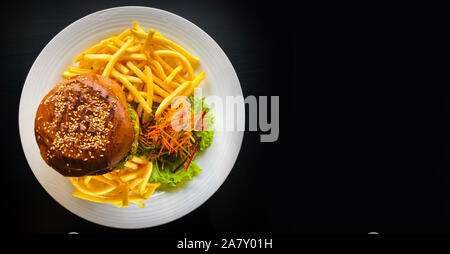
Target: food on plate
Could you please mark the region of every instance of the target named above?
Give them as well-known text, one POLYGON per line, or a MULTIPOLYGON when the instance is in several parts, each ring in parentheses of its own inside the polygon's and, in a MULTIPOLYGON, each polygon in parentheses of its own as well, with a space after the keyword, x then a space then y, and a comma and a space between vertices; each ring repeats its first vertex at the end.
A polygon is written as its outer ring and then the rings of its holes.
POLYGON ((125 97, 119 84, 114 80, 92 73, 86 73, 59 82, 43 99, 38 108, 35 123, 35 135, 43 159, 53 168, 65 176, 78 176, 103 174, 112 170, 129 151, 136 136, 130 115, 125 97))
POLYGON ((151 28, 147 32, 135 21, 133 27, 103 40, 92 46, 75 58, 74 63, 61 73, 65 79, 57 84, 44 98, 38 109, 35 121, 36 139, 45 162, 64 176, 68 177, 74 187, 73 196, 95 202, 114 204, 119 207, 128 207, 130 202, 144 208, 144 202, 161 186, 169 188, 180 186, 200 173, 201 169, 195 162, 196 155, 211 145, 215 133, 212 129, 213 117, 203 98, 193 98, 194 89, 206 78, 205 72, 196 73, 200 60, 177 44, 151 28))

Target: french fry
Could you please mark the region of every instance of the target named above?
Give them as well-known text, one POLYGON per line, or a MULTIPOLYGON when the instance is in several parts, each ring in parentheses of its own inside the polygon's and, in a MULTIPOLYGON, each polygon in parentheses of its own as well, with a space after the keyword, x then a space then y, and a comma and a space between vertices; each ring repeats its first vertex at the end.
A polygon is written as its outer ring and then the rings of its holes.
POLYGON ((112 55, 110 54, 85 54, 83 58, 83 59, 87 60, 96 61, 109 61, 111 59, 112 55))
POLYGON ((152 60, 150 61, 151 65, 150 67, 154 67, 151 69, 154 70, 155 74, 159 76, 160 79, 164 80, 167 76, 164 71, 164 70, 159 62, 155 60, 152 60))
POLYGON ((119 47, 118 47, 111 42, 112 43, 107 43, 105 46, 112 54, 119 50, 121 48, 119 47))
MULTIPOLYGON (((140 27, 139 22, 138 24, 135 20, 136 23, 133 23, 133 25, 134 29, 131 29, 131 33, 132 31, 138 38, 142 39, 146 39, 146 38, 148 34, 140 27)), ((162 36, 159 32, 155 32, 155 36, 162 36)))
POLYGON ((125 38, 127 36, 131 34, 131 29, 127 29, 123 31, 117 38, 121 40, 125 38))
POLYGON ((135 65, 130 61, 127 61, 126 64, 127 67, 132 71, 142 80, 146 83, 148 83, 147 76, 135 65))
MULTIPOLYGON (((142 45, 138 44, 133 46, 132 46, 126 49, 125 52, 129 53, 133 53, 137 52, 141 49, 142 45)), ((119 50, 119 47, 116 46, 110 43, 106 44, 105 47, 109 49, 112 53, 114 53, 119 50)))
POLYGON ((70 78, 78 75, 77 73, 73 73, 68 71, 64 71, 62 74, 63 77, 66 78, 70 78))
POLYGON ((106 48, 106 44, 105 47, 104 47, 97 52, 99 54, 105 54, 110 53, 111 50, 107 47, 106 48))
POLYGON ((136 201, 132 200, 133 201, 129 201, 131 202, 141 207, 141 208, 145 208, 145 204, 140 201, 136 201))
POLYGON ((193 68, 191 64, 187 59, 187 58, 178 52, 174 51, 166 50, 158 50, 153 52, 160 57, 166 56, 164 57, 174 57, 178 59, 182 62, 184 69, 187 71, 189 79, 193 79, 194 77, 194 73, 193 68))
POLYGON ((129 75, 124 75, 126 74, 122 75, 129 81, 133 83, 138 85, 139 84, 143 84, 143 80, 138 77, 133 76, 129 75))
POLYGON ((148 163, 148 160, 146 159, 135 156, 133 156, 131 160, 131 161, 136 163, 139 164, 143 165, 148 163))
POLYGON ((172 84, 172 81, 178 73, 182 70, 182 66, 180 65, 176 67, 163 82, 165 85, 169 85, 172 84))
POLYGON ((75 178, 73 177, 69 177, 69 179, 75 188, 79 191, 88 195, 96 196, 97 195, 88 189, 81 183, 75 178))
POLYGON ((148 164, 144 166, 144 175, 142 183, 141 181, 139 192, 143 195, 144 195, 144 191, 149 179, 151 175, 153 166, 153 162, 149 162, 150 163, 146 163, 148 164))
MULTIPOLYGON (((153 93, 153 87, 152 83, 151 70, 150 73, 148 68, 146 72, 147 73, 142 72, 139 68, 130 61, 129 60, 126 64, 128 68, 134 72, 139 78, 145 81, 147 88, 147 93, 150 94, 149 92, 153 93)), ((151 110, 152 100, 147 97, 147 103, 151 110)), ((143 106, 139 105, 141 107, 139 108, 138 106, 138 113, 141 117, 142 115, 142 110, 143 106)), ((149 114, 147 111, 145 112, 148 114, 149 114)))
POLYGON ((131 84, 124 76, 124 75, 120 73, 113 68, 112 73, 111 73, 113 77, 119 80, 133 95, 133 96, 137 98, 140 104, 142 104, 143 107, 146 112, 151 113, 151 109, 148 105, 145 100, 140 94, 136 88, 136 87, 131 84))
MULTIPOLYGON (((87 60, 96 61, 106 61, 104 62, 110 61, 113 55, 109 54, 85 54, 83 58, 83 59, 87 60)), ((146 55, 142 53, 132 53, 128 54, 125 54, 119 58, 119 61, 130 60, 142 61, 146 61, 147 59, 146 55)))
MULTIPOLYGON (((164 90, 157 85, 153 83, 153 86, 154 94, 152 100, 154 102, 160 103, 165 97, 169 96, 169 93, 164 90), (156 91, 157 94, 155 94, 156 91)), ((139 102, 136 97, 133 97, 130 93, 130 102, 134 100, 134 102, 139 103, 139 102)), ((148 97, 147 92, 141 91, 140 92, 141 96, 145 97, 146 98, 148 97)))
POLYGON ((150 47, 150 43, 155 33, 155 30, 154 29, 150 29, 146 36, 143 48, 144 52, 148 51, 150 47))
POLYGON ((137 37, 141 39, 145 39, 147 37, 147 33, 143 32, 145 31, 139 31, 134 29, 132 30, 131 30, 133 34, 137 37))
POLYGON ((103 40, 99 43, 95 45, 81 54, 77 57, 75 58, 74 63, 80 62, 84 57, 84 55, 89 54, 97 53, 100 50, 108 43, 112 40, 112 38, 108 38, 104 40, 103 40))
POLYGON ((135 178, 137 179, 133 179, 130 183, 129 185, 130 189, 134 189, 137 185, 143 181, 143 178, 135 178))
POLYGON ((126 49, 126 52, 132 53, 139 52, 141 50, 142 46, 141 44, 137 44, 133 46, 126 49))
POLYGON ((157 95, 154 95, 153 100, 155 102, 160 103, 165 99, 157 95))
MULTIPOLYGON (((157 103, 161 103, 164 98, 163 98, 159 96, 154 94, 152 100, 153 98, 153 101, 157 103)), ((147 97, 147 93, 143 91, 140 92, 143 97, 147 97)))
POLYGON ((135 30, 140 32, 144 33, 146 32, 142 29, 137 21, 134 21, 133 24, 133 26, 135 30))
POLYGON ((195 66, 196 65, 200 62, 197 58, 193 56, 187 51, 183 48, 175 43, 161 36, 154 36, 152 40, 152 42, 156 42, 167 45, 168 46, 176 51, 182 55, 187 59, 189 60, 189 62, 195 66))
POLYGON ((201 72, 200 74, 195 77, 191 84, 186 90, 183 94, 183 95, 187 97, 191 95, 192 95, 194 89, 205 77, 205 72, 201 72))
POLYGON ((169 105, 176 96, 178 96, 184 92, 186 88, 187 88, 191 85, 191 81, 187 81, 184 83, 168 96, 163 100, 157 109, 155 113, 155 117, 158 118, 161 114, 164 109, 169 105))
MULTIPOLYGON (((147 102, 150 108, 152 108, 153 102, 154 93, 153 80, 151 69, 146 65, 144 68, 144 73, 147 78, 147 82, 149 82, 146 84, 147 96, 144 96, 147 98, 147 102)), ((145 111, 143 118, 143 122, 147 122, 149 120, 150 116, 151 115, 146 112, 145 111)))
POLYGON ((93 195, 87 194, 78 190, 79 189, 75 189, 72 193, 73 196, 76 197, 90 201, 102 203, 116 203, 122 200, 119 200, 121 199, 115 197, 113 198, 101 197, 93 195))
POLYGON ((111 181, 115 180, 114 179, 113 175, 109 174, 111 173, 107 173, 103 175, 102 176, 111 181))
MULTIPOLYGON (((112 42, 117 46, 120 48, 121 47, 125 44, 122 40, 117 37, 112 37, 112 42)), ((124 39, 126 38, 128 37, 124 37, 124 39)))
POLYGON ((94 179, 101 182, 117 187, 118 187, 118 184, 114 181, 113 181, 112 177, 111 179, 107 179, 106 176, 108 174, 103 174, 105 175, 99 175, 93 176, 94 179))
POLYGON ((89 69, 91 70, 93 63, 91 60, 88 60, 84 59, 84 54, 82 58, 78 63, 78 68, 85 69, 89 69))
MULTIPOLYGON (((171 50, 170 48, 165 45, 161 44, 159 44, 151 43, 151 49, 156 50, 171 50)), ((155 35, 156 37, 156 32, 155 35)))
POLYGON ((136 170, 138 167, 138 165, 130 161, 126 161, 126 164, 125 162, 124 167, 127 167, 125 168, 136 170))
POLYGON ((165 98, 170 95, 169 94, 169 93, 157 85, 153 83, 153 86, 154 92, 161 96, 161 97, 165 98))
MULTIPOLYGON (((173 72, 173 68, 166 62, 160 57, 152 52, 151 56, 154 57, 157 62, 159 62, 163 69, 169 73, 173 72)), ((179 75, 176 75, 175 78, 178 82, 183 83, 185 82, 185 79, 179 75)))
POLYGON ((172 92, 179 86, 177 85, 176 84, 174 89, 173 86, 166 85, 162 80, 155 76, 154 75, 153 79, 156 84, 162 88, 169 92, 172 92))
POLYGON ((129 39, 128 39, 126 43, 123 45, 121 47, 111 58, 108 62, 102 74, 103 76, 108 77, 110 76, 111 72, 114 67, 115 64, 128 47, 131 45, 134 39, 133 37, 129 39))
POLYGON ((136 111, 137 111, 137 113, 140 119, 142 117, 143 111, 142 105, 139 104, 136 111))
POLYGON ((120 179, 124 182, 126 182, 134 179, 138 177, 142 172, 142 170, 132 170, 132 171, 125 174, 121 176, 120 175, 120 179))
POLYGON ((128 207, 129 203, 129 191, 128 184, 126 181, 123 185, 123 198, 122 207, 128 207))
MULTIPOLYGON (((127 97, 126 98, 127 102, 131 103, 133 101, 133 97, 131 93, 128 93, 127 97)), ((134 98, 135 101, 138 102, 137 98, 134 98)))
POLYGON ((142 70, 143 68, 147 63, 147 61, 141 61, 137 63, 136 66, 140 69, 142 70))
MULTIPOLYGON (((95 196, 86 194, 81 192, 75 189, 72 193, 73 196, 83 199, 95 202, 104 203, 109 203, 113 204, 122 203, 123 201, 123 197, 119 196, 112 197, 100 196, 95 196)), ((129 195, 128 197, 128 201, 130 202, 141 201, 145 199, 142 196, 138 195, 129 195)))
POLYGON ((144 199, 148 199, 160 185, 160 183, 153 183, 151 184, 147 184, 147 188, 145 193, 144 195, 144 199))
POLYGON ((97 180, 93 179, 90 184, 91 188, 90 187, 90 192, 97 196, 102 195, 103 195, 116 189, 116 186, 108 185, 101 182, 96 182, 101 184, 102 185, 94 184, 96 181, 97 180))
POLYGON ((74 73, 80 74, 83 73, 89 73, 92 71, 89 69, 84 69, 76 67, 70 66, 68 68, 69 72, 74 73))
POLYGON ((115 65, 115 68, 122 73, 126 75, 129 74, 130 71, 126 66, 119 62, 118 61, 115 65))
POLYGON ((86 187, 89 183, 92 177, 93 176, 85 176, 83 180, 85 186, 86 184, 86 187))

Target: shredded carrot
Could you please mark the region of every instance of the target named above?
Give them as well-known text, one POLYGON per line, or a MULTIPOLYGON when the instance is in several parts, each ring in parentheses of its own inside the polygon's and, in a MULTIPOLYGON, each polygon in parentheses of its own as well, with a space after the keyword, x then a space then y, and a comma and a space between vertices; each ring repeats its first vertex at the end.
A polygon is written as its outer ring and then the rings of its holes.
POLYGON ((161 132, 171 138, 171 140, 175 142, 178 146, 188 154, 190 154, 181 144, 176 141, 175 137, 172 136, 168 134, 163 130, 161 130, 161 132))
POLYGON ((192 158, 196 150, 195 147, 198 144, 193 136, 193 132, 200 127, 203 129, 202 121, 205 115, 205 111, 201 112, 200 111, 198 117, 190 110, 183 108, 184 104, 180 104, 180 106, 176 108, 167 107, 157 119, 153 119, 142 126, 142 132, 139 138, 139 142, 145 146, 152 147, 149 156, 148 154, 149 159, 156 159, 163 162, 171 157, 164 157, 166 156, 179 156, 188 158, 192 158))

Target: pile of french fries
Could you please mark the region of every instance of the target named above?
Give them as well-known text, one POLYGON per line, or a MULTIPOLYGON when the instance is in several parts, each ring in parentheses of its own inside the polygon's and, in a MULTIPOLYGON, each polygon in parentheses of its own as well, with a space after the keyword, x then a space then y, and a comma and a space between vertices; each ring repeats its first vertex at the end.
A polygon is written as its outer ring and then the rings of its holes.
POLYGON ((69 78, 82 73, 96 73, 116 80, 122 85, 128 102, 134 102, 138 104, 136 111, 143 122, 147 122, 152 112, 157 118, 167 106, 168 107, 174 98, 181 95, 188 96, 192 95, 193 91, 205 77, 205 72, 195 75, 194 71, 199 66, 199 60, 179 45, 165 38, 159 33, 151 29, 147 33, 142 29, 137 21, 134 21, 133 28, 127 29, 118 35, 103 40, 78 56, 74 61, 77 67, 70 66, 62 74, 64 78, 69 78), (159 106, 153 111, 154 104, 159 106))
MULTIPOLYGON (((133 106, 142 122, 148 122, 151 116, 158 118, 177 96, 191 96, 194 90, 205 77, 205 72, 201 72, 196 76, 195 71, 199 65, 199 60, 179 45, 165 38, 159 33, 151 29, 146 33, 136 20, 131 28, 127 29, 118 35, 107 38, 80 54, 74 61, 74 66, 70 66, 61 74, 65 78, 70 78, 83 73, 95 73, 116 80, 123 89, 128 103, 133 106)), ((96 202, 111 203, 121 207, 126 207, 131 202, 143 207, 142 200, 148 199, 159 184, 149 184, 148 179, 151 174, 152 163, 135 156, 131 161, 125 163, 126 170, 116 170, 101 176, 87 176, 70 179, 75 188, 73 195, 77 197, 96 202)))
POLYGON ((150 177, 152 172, 153 163, 145 159, 134 156, 131 160, 125 163, 126 170, 114 170, 111 172, 101 175, 77 177, 70 177, 69 179, 75 188, 72 194, 73 196, 91 201, 103 203, 110 203, 120 207, 128 207, 130 202, 144 208, 145 204, 141 201, 148 199, 159 186, 159 183, 147 183, 150 177))

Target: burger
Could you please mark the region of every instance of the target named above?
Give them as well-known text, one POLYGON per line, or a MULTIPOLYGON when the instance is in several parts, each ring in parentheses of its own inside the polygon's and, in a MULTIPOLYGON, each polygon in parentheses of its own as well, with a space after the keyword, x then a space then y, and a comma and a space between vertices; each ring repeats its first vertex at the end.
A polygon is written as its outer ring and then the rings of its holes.
POLYGON ((88 74, 81 74, 72 78, 61 81, 42 99, 37 111, 35 121, 35 136, 42 157, 48 165, 64 176, 73 177, 104 174, 110 172, 119 164, 136 152, 139 132, 139 124, 137 114, 127 103, 122 89, 116 81, 97 74, 90 73, 88 74))

